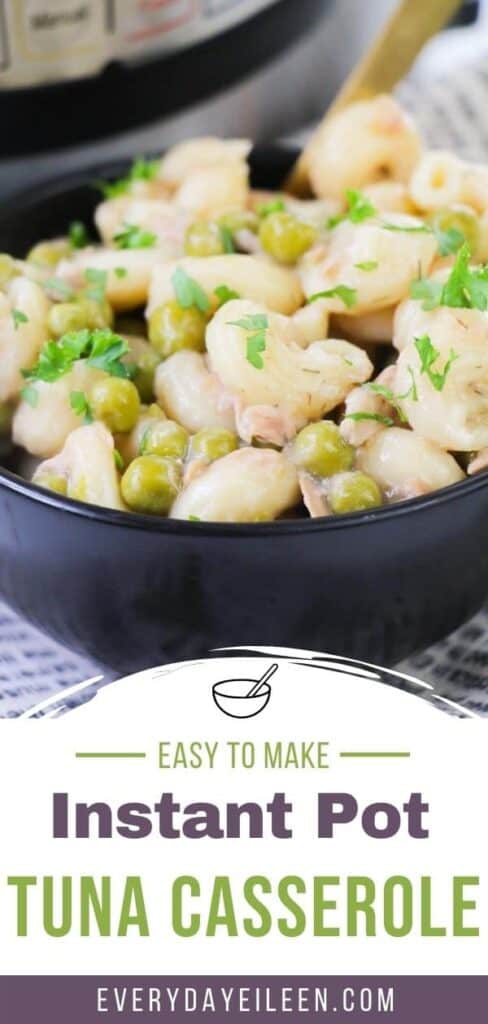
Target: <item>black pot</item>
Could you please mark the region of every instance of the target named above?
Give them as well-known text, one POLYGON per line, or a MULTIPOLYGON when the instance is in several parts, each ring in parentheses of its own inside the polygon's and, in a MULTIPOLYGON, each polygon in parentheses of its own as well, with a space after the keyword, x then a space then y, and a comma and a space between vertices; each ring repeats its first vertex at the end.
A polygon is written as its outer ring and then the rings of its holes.
MULTIPOLYGON (((5 469, 0 472, 0 591, 13 607, 61 642, 121 672, 200 655, 214 647, 263 644, 322 650, 389 665, 448 634, 479 609, 488 591, 488 475, 476 477, 426 497, 369 512, 321 520, 296 520, 254 525, 226 525, 172 521, 103 510, 52 495, 5 469)), ((59 181, 9 203, 0 216, 0 249, 21 255, 39 238, 62 233, 72 218, 89 219, 98 198, 89 183, 93 178, 121 173, 120 165, 59 181)), ((271 147, 256 149, 252 160, 256 185, 278 187, 293 159, 292 151, 271 147)))

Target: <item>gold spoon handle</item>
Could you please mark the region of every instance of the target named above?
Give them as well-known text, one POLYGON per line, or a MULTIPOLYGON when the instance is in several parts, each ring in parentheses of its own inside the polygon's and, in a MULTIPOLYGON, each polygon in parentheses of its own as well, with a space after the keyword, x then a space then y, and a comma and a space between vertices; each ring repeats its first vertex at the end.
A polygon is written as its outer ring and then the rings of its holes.
POLYGON ((443 28, 460 5, 461 0, 401 0, 359 64, 353 69, 296 163, 285 185, 286 190, 299 195, 308 192, 308 158, 311 148, 330 117, 346 106, 356 101, 370 98, 381 93, 390 92, 410 69, 421 49, 430 38, 443 28))

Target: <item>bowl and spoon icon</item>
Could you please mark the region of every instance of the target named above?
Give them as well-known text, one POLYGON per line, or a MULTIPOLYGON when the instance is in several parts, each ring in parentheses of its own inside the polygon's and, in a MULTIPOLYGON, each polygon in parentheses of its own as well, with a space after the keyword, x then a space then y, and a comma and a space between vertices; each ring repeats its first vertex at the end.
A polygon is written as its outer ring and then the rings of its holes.
POLYGON ((258 680, 237 678, 224 680, 214 684, 212 688, 213 699, 218 708, 225 714, 234 718, 244 719, 253 717, 262 712, 269 702, 271 694, 271 687, 269 681, 279 668, 278 664, 273 663, 258 680))

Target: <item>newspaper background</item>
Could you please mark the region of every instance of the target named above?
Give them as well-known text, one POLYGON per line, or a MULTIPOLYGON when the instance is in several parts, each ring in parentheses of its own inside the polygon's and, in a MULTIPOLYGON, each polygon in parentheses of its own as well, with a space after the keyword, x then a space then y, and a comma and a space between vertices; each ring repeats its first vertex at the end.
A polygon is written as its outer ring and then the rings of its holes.
MULTIPOLYGON (((488 159, 488 58, 488 48, 460 71, 458 62, 455 82, 447 70, 437 75, 427 74, 421 67, 399 90, 400 98, 415 116, 429 145, 436 147, 452 148, 471 159, 482 161, 488 159)), ((14 717, 53 693, 61 693, 75 684, 101 673, 99 666, 69 651, 41 634, 0 602, 0 717, 14 717)), ((437 692, 460 703, 472 712, 488 716, 488 603, 486 608, 467 624, 442 642, 402 663, 400 668, 433 684, 437 692)), ((65 702, 67 707, 91 695, 88 689, 82 697, 70 696, 65 702)), ((114 677, 105 674, 104 681, 108 682, 114 677)))

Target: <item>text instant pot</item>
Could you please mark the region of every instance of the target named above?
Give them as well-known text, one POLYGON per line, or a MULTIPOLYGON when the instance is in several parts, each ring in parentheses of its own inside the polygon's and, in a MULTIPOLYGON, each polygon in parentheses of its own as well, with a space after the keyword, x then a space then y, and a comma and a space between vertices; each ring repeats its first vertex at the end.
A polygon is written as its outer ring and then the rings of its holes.
POLYGON ((340 875, 340 864, 334 864, 334 839, 350 830, 352 843, 359 830, 375 843, 403 834, 410 844, 429 839, 431 808, 421 792, 410 792, 397 804, 380 798, 363 806, 352 792, 321 791, 314 795, 315 810, 306 839, 311 845, 318 844, 324 867, 320 874, 300 875, 292 841, 297 837, 296 808, 285 792, 273 792, 258 802, 252 799, 225 802, 179 799, 176 792, 163 792, 155 802, 133 801, 114 806, 104 801, 74 802, 66 791, 52 794, 50 831, 53 840, 90 841, 160 839, 171 844, 193 840, 205 843, 233 841, 228 854, 235 873, 200 877, 197 873, 183 874, 160 882, 165 896, 155 902, 153 890, 148 896, 143 875, 121 877, 8 875, 6 882, 11 895, 17 935, 26 937, 41 929, 49 936, 60 937, 70 934, 112 936, 151 935, 155 919, 161 928, 161 906, 166 907, 165 929, 182 938, 244 935, 257 940, 272 933, 295 939, 305 934, 318 938, 388 936, 401 939, 413 933, 422 937, 478 937, 477 915, 480 878, 462 873, 438 883, 429 873, 410 877, 401 872, 376 878, 361 874, 340 875), (280 871, 278 877, 255 871, 243 878, 242 868, 260 840, 288 846, 290 872, 280 871))

